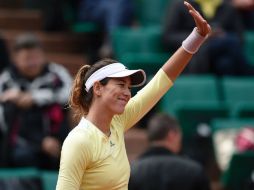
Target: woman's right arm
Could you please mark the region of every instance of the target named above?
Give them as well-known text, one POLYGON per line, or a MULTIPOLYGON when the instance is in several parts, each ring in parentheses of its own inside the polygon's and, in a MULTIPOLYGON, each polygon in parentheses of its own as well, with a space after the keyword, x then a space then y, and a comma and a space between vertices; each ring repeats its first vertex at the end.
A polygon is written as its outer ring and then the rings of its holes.
POLYGON ((81 185, 83 176, 86 168, 89 163, 90 153, 89 146, 86 146, 84 140, 84 136, 80 134, 76 133, 68 136, 65 141, 62 148, 60 166, 56 190, 79 190, 81 185))

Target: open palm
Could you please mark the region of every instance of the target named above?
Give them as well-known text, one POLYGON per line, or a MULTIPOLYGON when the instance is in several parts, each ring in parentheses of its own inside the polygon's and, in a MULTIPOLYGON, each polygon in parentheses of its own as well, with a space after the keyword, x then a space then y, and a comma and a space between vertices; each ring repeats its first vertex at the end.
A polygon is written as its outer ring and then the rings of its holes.
POLYGON ((209 24, 207 22, 193 6, 189 3, 185 1, 184 4, 188 9, 190 14, 191 14, 195 22, 197 29, 198 33, 203 36, 206 36, 210 34, 211 32, 211 28, 209 24))

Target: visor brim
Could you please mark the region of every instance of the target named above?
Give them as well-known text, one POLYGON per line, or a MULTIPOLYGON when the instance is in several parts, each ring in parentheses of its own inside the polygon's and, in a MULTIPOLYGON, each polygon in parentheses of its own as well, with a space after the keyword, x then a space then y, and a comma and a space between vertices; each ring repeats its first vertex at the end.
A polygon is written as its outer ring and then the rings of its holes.
POLYGON ((144 70, 141 69, 137 70, 130 70, 126 69, 124 70, 119 72, 108 76, 108 77, 112 78, 116 78, 127 77, 129 76, 131 80, 131 87, 138 87, 143 85, 146 81, 146 75, 144 71, 144 70))

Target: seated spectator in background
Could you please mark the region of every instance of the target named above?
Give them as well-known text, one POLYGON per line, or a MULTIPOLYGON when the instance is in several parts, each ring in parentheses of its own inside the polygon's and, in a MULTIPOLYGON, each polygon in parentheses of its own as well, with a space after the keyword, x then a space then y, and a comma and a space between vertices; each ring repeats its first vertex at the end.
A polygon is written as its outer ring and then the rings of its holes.
POLYGON ((130 25, 133 18, 133 13, 134 9, 132 0, 113 0, 109 1, 101 0, 81 0, 80 3, 79 15, 78 17, 80 21, 91 22, 97 23, 99 25, 103 28, 105 35, 103 44, 99 51, 99 56, 102 58, 108 57, 112 57, 112 54, 111 37, 110 37, 113 31, 117 28, 121 26, 128 26, 130 25))
POLYGON ((254 30, 254 1, 252 0, 229 0, 232 4, 237 10, 244 25, 244 30, 254 30))
POLYGON ((254 128, 250 126, 243 127, 237 135, 235 141, 237 151, 239 152, 254 151, 254 128))
MULTIPOLYGON (((40 2, 41 5, 42 3, 42 7, 41 7, 43 15, 44 20, 43 18, 44 23, 43 24, 44 30, 53 32, 56 31, 62 31, 68 28, 67 22, 65 21, 64 14, 64 3, 68 0, 53 0, 47 1, 49 0, 45 0, 40 2)), ((36 2, 37 4, 39 3, 37 2, 36 2)))
POLYGON ((72 81, 71 77, 63 67, 54 63, 47 61, 42 46, 36 37, 31 34, 25 34, 18 37, 13 48, 13 63, 4 71, 0 77, 0 126, 1 132, 8 133, 11 151, 7 150, 10 154, 11 165, 16 167, 19 166, 35 166, 47 169, 57 169, 60 152, 61 144, 66 135, 68 130, 65 114, 63 107, 67 102, 72 81))
POLYGON ((72 11, 77 11, 71 9, 76 8, 77 3, 78 4, 79 0, 27 0, 22 0, 21 2, 24 8, 27 9, 39 9, 41 12, 43 18, 42 21, 42 25, 43 29, 49 32, 57 32, 67 30, 70 26, 69 27, 70 22, 69 17, 72 17, 72 11))
MULTIPOLYGON (((4 40, 0 37, 0 74, 9 64, 9 54, 4 40)), ((2 167, 6 165, 7 159, 4 155, 5 153, 6 142, 6 138, 4 132, 1 132, 1 129, 0 131, 0 167, 2 167)))
MULTIPOLYGON (((246 63, 246 59, 243 53, 242 42, 242 24, 235 9, 228 3, 222 0, 192 0, 190 1, 196 10, 200 12, 205 19, 211 24, 213 31, 206 43, 193 58, 193 63, 188 66, 185 73, 211 73, 219 75, 236 75, 253 74, 253 68, 246 63)), ((194 23, 188 16, 188 14, 181 5, 182 1, 175 0, 170 5, 168 13, 165 19, 165 24, 163 30, 163 42, 168 50, 175 51, 178 46, 191 30, 194 23)))
POLYGON ((150 147, 137 161, 132 164, 131 174, 129 184, 129 190, 143 190, 141 189, 150 190, 197 190, 209 190, 210 188, 209 181, 204 172, 201 166, 195 162, 184 157, 179 155, 181 149, 182 141, 182 136, 180 127, 177 121, 169 116, 165 114, 159 114, 152 117, 148 123, 148 138, 150 142, 150 147))
POLYGON ((234 128, 225 128, 227 129, 222 129, 215 132, 213 135, 214 150, 215 152, 216 160, 221 171, 225 171, 228 167, 229 162, 233 154, 236 150, 234 139, 236 138, 237 130, 234 128))
POLYGON ((4 40, 0 37, 0 74, 7 66, 7 64, 8 66, 10 62, 9 57, 9 53, 4 40))
MULTIPOLYGON (((42 4, 41 7, 43 15, 44 25, 44 30, 51 32, 63 31, 69 29, 73 18, 74 20, 75 18, 74 12, 76 12, 79 1, 80 0, 48 0, 40 1, 37 0, 36 4, 42 4)), ((33 0, 29 0, 33 2, 35 1, 33 0)))
POLYGON ((225 171, 229 166, 230 161, 234 153, 240 153, 248 151, 254 151, 254 130, 253 126, 244 126, 239 129, 240 128, 229 128, 221 129, 215 132, 213 136, 214 148, 217 162, 219 167, 221 171, 225 171))

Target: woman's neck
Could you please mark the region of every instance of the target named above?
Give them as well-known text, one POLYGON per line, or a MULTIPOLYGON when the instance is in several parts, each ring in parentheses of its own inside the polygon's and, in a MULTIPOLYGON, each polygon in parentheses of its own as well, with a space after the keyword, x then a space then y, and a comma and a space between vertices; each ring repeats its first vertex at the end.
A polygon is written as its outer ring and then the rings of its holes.
POLYGON ((87 113, 86 119, 93 123, 93 124, 97 127, 105 134, 109 134, 110 132, 110 127, 111 121, 113 117, 113 114, 109 114, 106 110, 100 109, 96 109, 92 107, 91 107, 88 114, 87 113))

